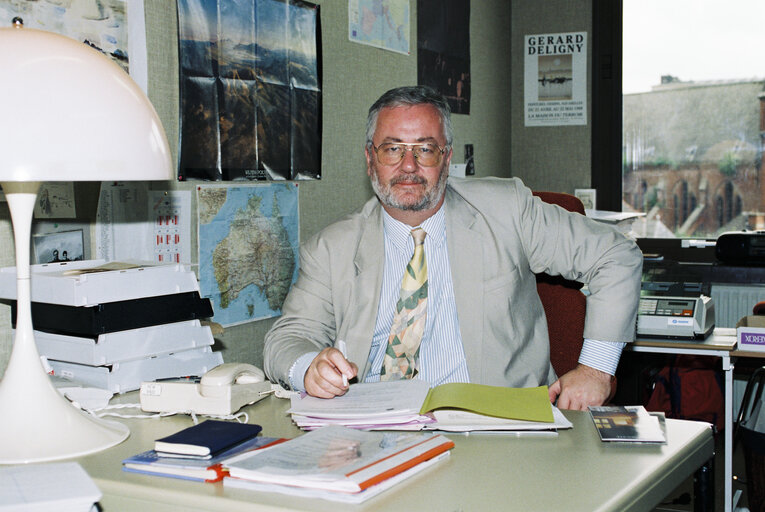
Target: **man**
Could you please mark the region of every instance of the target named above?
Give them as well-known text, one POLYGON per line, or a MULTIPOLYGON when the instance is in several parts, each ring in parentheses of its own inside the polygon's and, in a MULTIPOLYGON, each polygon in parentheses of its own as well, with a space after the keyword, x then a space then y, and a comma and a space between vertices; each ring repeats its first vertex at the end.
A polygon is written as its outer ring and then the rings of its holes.
POLYGON ((540 201, 517 179, 451 179, 446 183, 452 151, 452 132, 448 105, 440 95, 424 87, 403 87, 386 92, 370 109, 367 123, 366 168, 377 197, 370 200, 360 210, 329 226, 301 246, 300 273, 283 306, 283 315, 265 337, 265 371, 274 382, 326 399, 347 392, 346 380, 373 381, 391 376, 390 357, 396 358, 400 347, 392 346, 411 335, 390 333, 397 310, 403 270, 415 251, 415 244, 422 244, 426 266, 425 313, 414 321, 420 341, 406 371, 435 385, 445 382, 468 382, 515 387, 550 385, 550 399, 563 408, 582 409, 606 401, 623 344, 633 340, 643 258, 633 241, 606 226, 540 201), (588 284, 585 342, 578 367, 557 379, 549 360, 549 342, 543 308, 537 294, 534 273, 556 274, 588 284), (424 242, 412 240, 418 226, 426 232, 424 242), (346 356, 334 347, 339 339, 348 347, 346 356))

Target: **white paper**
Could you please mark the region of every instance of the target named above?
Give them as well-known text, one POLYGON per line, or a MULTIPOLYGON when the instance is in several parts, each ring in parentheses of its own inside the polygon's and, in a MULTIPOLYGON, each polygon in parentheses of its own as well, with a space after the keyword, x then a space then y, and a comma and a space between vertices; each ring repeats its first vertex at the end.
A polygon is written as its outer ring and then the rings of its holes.
POLYGON ((430 388, 427 382, 417 379, 390 381, 383 383, 361 383, 351 385, 345 395, 329 400, 308 396, 292 398, 291 403, 290 413, 323 418, 361 419, 374 420, 375 417, 397 415, 418 414, 430 388))
POLYGON ((89 476, 77 462, 0 467, 0 512, 77 511, 86 512, 90 510, 92 505, 100 500, 101 492, 89 476))
POLYGON ((190 215, 191 191, 149 191, 147 182, 111 182, 102 184, 97 213, 96 232, 97 257, 108 261, 125 260, 147 261, 167 263, 173 262, 191 264, 190 245, 190 215))

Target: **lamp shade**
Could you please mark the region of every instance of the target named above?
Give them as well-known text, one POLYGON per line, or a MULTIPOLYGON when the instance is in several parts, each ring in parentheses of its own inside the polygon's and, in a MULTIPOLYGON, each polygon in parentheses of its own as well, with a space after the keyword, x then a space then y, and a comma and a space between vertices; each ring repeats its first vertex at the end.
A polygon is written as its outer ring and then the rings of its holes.
POLYGON ((118 65, 84 44, 58 34, 27 28, 0 28, 0 144, 0 181, 41 181, 172 180, 174 172, 167 140, 155 110, 141 89, 118 65))

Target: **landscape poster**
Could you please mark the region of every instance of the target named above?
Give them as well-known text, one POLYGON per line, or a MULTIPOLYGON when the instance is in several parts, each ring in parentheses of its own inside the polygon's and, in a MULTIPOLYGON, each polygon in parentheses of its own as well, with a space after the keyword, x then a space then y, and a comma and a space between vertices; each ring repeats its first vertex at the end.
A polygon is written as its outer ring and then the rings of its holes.
POLYGON ((216 181, 252 180, 295 180, 320 178, 321 146, 321 99, 319 63, 319 6, 298 0, 178 0, 181 116, 179 180, 194 179, 216 181))

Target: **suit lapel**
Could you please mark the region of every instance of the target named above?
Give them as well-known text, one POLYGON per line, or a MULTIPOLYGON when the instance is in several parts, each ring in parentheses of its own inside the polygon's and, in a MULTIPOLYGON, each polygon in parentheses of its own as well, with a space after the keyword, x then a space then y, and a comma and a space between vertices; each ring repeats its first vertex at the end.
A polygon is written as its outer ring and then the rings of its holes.
POLYGON ((477 217, 475 210, 451 189, 447 187, 446 208, 447 242, 456 305, 463 347, 472 382, 479 381, 482 373, 481 357, 483 340, 483 287, 484 283, 483 266, 483 251, 482 236, 475 228, 477 217))
POLYGON ((384 262, 384 246, 382 222, 382 210, 378 203, 373 209, 367 222, 363 223, 364 229, 359 239, 359 243, 354 260, 354 273, 352 289, 350 295, 352 303, 349 308, 348 324, 350 324, 345 335, 349 353, 349 359, 357 364, 360 370, 359 381, 362 381, 368 372, 368 358, 377 317, 384 262))

